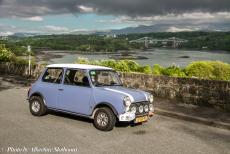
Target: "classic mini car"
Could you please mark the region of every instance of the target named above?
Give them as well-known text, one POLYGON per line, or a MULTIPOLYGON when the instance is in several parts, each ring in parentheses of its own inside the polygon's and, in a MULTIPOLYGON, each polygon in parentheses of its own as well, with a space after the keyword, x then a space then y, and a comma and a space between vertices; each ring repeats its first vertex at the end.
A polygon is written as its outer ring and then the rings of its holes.
POLYGON ((154 110, 153 103, 153 96, 149 93, 142 91, 123 87, 122 83, 117 72, 110 68, 106 67, 80 64, 51 64, 46 67, 44 71, 35 83, 31 87, 28 92, 29 108, 32 115, 37 116, 41 116, 47 113, 48 110, 53 110, 90 118, 94 119, 94 126, 98 129, 104 131, 112 130, 116 122, 124 122, 139 123, 146 122, 151 115, 153 115, 154 110))

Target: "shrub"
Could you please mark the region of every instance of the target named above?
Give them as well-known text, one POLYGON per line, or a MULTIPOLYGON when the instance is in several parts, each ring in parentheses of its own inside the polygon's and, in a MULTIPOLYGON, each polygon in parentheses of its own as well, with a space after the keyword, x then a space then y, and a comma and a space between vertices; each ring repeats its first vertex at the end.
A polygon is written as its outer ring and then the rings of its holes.
POLYGON ((154 64, 153 69, 153 74, 156 75, 162 75, 162 70, 163 72, 164 68, 158 64, 154 64))
POLYGON ((230 80, 230 66, 229 64, 218 61, 197 61, 190 63, 186 68, 182 69, 176 66, 172 66, 165 68, 159 65, 160 64, 155 64, 152 69, 149 65, 143 66, 140 65, 134 61, 130 60, 104 60, 90 61, 86 58, 79 57, 77 61, 76 60, 77 63, 86 64, 100 65, 103 66, 110 67, 118 71, 127 72, 138 72, 148 74, 161 75, 165 75, 175 77, 194 77, 203 79, 224 80, 230 80))
POLYGON ((186 75, 183 70, 182 71, 179 67, 175 66, 174 65, 166 68, 163 67, 158 64, 155 64, 153 67, 153 74, 156 75, 165 75, 175 77, 186 77, 186 75))
POLYGON ((137 72, 140 67, 140 65, 136 62, 132 60, 123 60, 127 65, 129 67, 130 71, 135 72, 137 72))
POLYGON ((87 58, 82 57, 78 57, 77 61, 76 62, 80 64, 89 64, 90 63, 87 58))
POLYGON ((213 75, 212 79, 217 80, 230 80, 230 66, 229 64, 218 61, 210 61, 209 63, 213 68, 213 75))
POLYGON ((127 72, 131 72, 129 68, 129 67, 126 62, 122 60, 123 61, 117 61, 116 66, 115 64, 115 69, 119 71, 127 72))
POLYGON ((152 74, 152 68, 148 65, 140 67, 138 72, 144 73, 147 74, 152 74))
POLYGON ((186 75, 179 67, 175 66, 171 66, 162 70, 162 74, 165 75, 175 77, 186 77, 186 75))
POLYGON ((197 61, 190 63, 185 69, 185 74, 186 72, 187 76, 191 77, 195 77, 203 79, 208 79, 213 78, 213 72, 214 68, 206 61, 197 61))
POLYGON ((129 72, 134 72, 138 71, 140 66, 134 61, 128 60, 110 60, 112 59, 107 60, 91 61, 90 61, 86 58, 79 57, 77 61, 76 62, 76 63, 85 64, 99 65, 103 66, 110 67, 118 71, 129 72))
POLYGON ((15 55, 9 50, 4 47, 0 47, 0 61, 3 62, 9 62, 14 61, 15 57, 15 55))
POLYGON ((102 61, 97 61, 96 64, 99 65, 100 65, 113 68, 115 69, 116 67, 116 61, 114 60, 100 60, 102 61))
MULTIPOLYGON (((29 63, 28 60, 29 59, 24 59, 20 57, 16 57, 13 62, 17 64, 23 64, 27 65, 29 63)), ((31 65, 35 65, 36 63, 34 59, 32 57, 31 61, 31 65)), ((47 65, 47 64, 46 63, 46 65, 47 65)))
POLYGON ((186 67, 185 70, 186 74, 190 77, 196 77, 205 79, 222 80, 230 80, 230 66, 229 64, 218 61, 196 61, 198 62, 193 62, 186 67))

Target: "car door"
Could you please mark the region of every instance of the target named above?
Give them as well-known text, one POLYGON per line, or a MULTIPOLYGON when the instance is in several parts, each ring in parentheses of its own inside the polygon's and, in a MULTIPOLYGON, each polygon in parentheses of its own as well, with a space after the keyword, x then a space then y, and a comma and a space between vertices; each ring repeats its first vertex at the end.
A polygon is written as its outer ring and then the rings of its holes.
POLYGON ((45 102, 47 106, 47 107, 52 108, 57 108, 58 101, 58 97, 60 90, 62 86, 61 84, 63 76, 64 70, 61 68, 47 68, 47 69, 44 74, 41 81, 40 86, 40 90, 39 90, 42 94, 44 98, 45 102))
POLYGON ((92 101, 92 89, 89 83, 86 70, 78 69, 67 69, 65 75, 63 85, 63 89, 59 95, 58 104, 60 109, 70 112, 72 112, 85 115, 90 115, 90 105, 92 101))

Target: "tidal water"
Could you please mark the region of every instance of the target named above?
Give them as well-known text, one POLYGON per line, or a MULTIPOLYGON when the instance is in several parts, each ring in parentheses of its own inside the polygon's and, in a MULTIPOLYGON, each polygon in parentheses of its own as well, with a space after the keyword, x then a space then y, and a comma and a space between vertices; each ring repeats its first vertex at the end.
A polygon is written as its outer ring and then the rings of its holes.
MULTIPOLYGON (((132 55, 137 56, 143 56, 148 58, 149 59, 134 60, 137 62, 142 65, 150 65, 159 64, 163 66, 177 65, 178 66, 183 67, 193 61, 203 60, 207 60, 222 61, 228 63, 230 63, 230 52, 224 51, 204 51, 188 50, 168 49, 148 49, 150 50, 136 52, 132 55)), ((63 57, 61 58, 57 58, 49 59, 51 60, 47 63, 72 63, 76 61, 78 57, 84 57, 89 59, 90 60, 95 60, 108 59, 112 55, 110 54, 91 54, 87 55, 85 54, 76 54, 62 53, 63 57)))

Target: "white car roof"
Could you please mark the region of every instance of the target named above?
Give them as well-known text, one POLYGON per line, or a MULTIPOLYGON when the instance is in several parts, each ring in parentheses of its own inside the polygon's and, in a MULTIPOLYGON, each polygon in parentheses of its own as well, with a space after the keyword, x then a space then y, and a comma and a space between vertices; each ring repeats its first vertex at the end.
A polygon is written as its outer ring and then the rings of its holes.
POLYGON ((100 66, 94 65, 80 64, 51 64, 46 66, 46 67, 51 68, 49 67, 57 68, 70 68, 85 69, 104 69, 109 70, 107 69, 112 70, 112 68, 100 66))

